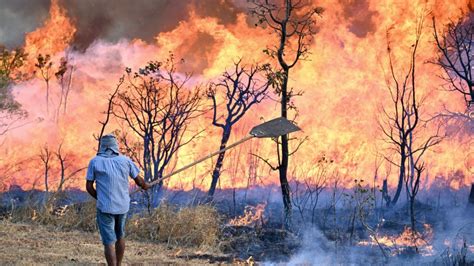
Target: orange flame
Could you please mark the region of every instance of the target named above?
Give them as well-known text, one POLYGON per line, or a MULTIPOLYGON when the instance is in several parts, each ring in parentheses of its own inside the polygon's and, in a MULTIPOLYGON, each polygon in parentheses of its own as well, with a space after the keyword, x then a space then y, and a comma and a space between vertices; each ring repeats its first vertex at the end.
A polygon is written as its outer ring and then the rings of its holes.
POLYGON ((415 249, 419 251, 421 255, 426 256, 430 256, 434 254, 434 250, 432 245, 430 244, 433 238, 433 231, 432 227, 428 224, 424 224, 424 230, 423 234, 419 232, 413 232, 410 227, 405 227, 404 231, 399 235, 391 236, 387 235, 381 236, 375 236, 371 235, 370 240, 366 241, 361 241, 357 244, 365 246, 378 246, 377 241, 382 247, 391 249, 391 255, 396 255, 401 253, 408 248, 415 249))
MULTIPOLYGON (((30 59, 30 62, 35 59, 39 54, 46 55, 54 55, 67 49, 73 38, 76 31, 76 29, 72 22, 67 15, 65 9, 60 6, 57 0, 51 0, 51 4, 49 12, 49 18, 44 22, 43 26, 30 33, 26 34, 24 48, 30 59)), ((29 71, 33 70, 34 65, 30 64, 28 69, 29 71)))
POLYGON ((264 218, 264 214, 266 203, 261 203, 263 204, 259 204, 256 206, 246 206, 244 210, 244 214, 229 221, 229 225, 236 226, 257 226, 260 222, 260 224, 263 222, 264 218))

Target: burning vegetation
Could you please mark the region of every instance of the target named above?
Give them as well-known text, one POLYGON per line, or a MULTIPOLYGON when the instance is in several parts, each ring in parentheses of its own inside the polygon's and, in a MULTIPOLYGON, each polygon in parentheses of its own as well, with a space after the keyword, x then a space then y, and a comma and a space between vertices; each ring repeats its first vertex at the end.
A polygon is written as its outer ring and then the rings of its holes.
POLYGON ((132 194, 130 217, 127 229, 131 238, 165 246, 176 251, 173 256, 194 261, 252 264, 256 262, 286 262, 290 264, 347 264, 422 263, 469 265, 474 263, 474 89, 473 75, 474 7, 471 1, 390 1, 383 4, 374 0, 310 0, 242 1, 238 0, 180 1, 172 5, 160 0, 153 4, 118 1, 112 11, 106 1, 52 1, 47 5, 36 3, 30 7, 9 3, 0 8, 7 16, 0 16, 0 47, 0 214, 5 223, 34 223, 67 230, 95 231, 95 205, 83 191, 85 170, 101 136, 112 131, 119 140, 121 152, 131 158, 141 169, 152 190, 132 194), (293 130, 261 130, 264 124, 276 117, 292 122, 293 130), (30 27, 22 38, 9 36, 20 26, 30 27), (34 22, 21 20, 25 13, 38 20, 34 22), (181 254, 183 249, 198 249, 192 254, 181 254))

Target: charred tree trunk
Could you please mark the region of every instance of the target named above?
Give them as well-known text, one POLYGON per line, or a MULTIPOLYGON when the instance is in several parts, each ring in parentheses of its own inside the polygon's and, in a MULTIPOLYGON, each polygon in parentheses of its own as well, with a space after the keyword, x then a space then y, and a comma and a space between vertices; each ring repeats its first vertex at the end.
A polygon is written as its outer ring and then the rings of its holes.
MULTIPOLYGON (((322 14, 323 8, 313 6, 311 2, 297 1, 288 0, 284 1, 252 0, 255 6, 250 12, 254 14, 259 18, 260 23, 264 23, 276 32, 279 40, 279 44, 275 44, 274 48, 269 48, 265 50, 272 58, 276 58, 281 68, 278 74, 278 84, 277 93, 281 98, 281 113, 282 117, 287 118, 287 114, 290 98, 296 95, 292 91, 292 89, 288 90, 289 70, 295 66, 299 60, 307 57, 312 40, 312 36, 316 34, 316 21, 315 16, 322 14), (296 47, 292 46, 294 43, 296 47)), ((285 217, 285 226, 288 230, 291 222, 291 207, 290 188, 287 177, 288 161, 290 154, 288 144, 288 136, 286 135, 281 137, 278 143, 278 169, 284 207, 285 217)), ((294 154, 295 150, 290 153, 294 154)))
POLYGON ((45 166, 44 175, 45 191, 48 192, 49 192, 48 182, 49 168, 49 167, 46 163, 45 166))
MULTIPOLYGON (((218 157, 213 171, 211 185, 208 194, 208 196, 211 200, 214 195, 218 180, 220 176, 222 165, 223 167, 224 156, 225 158, 225 152, 221 152, 218 157)), ((221 141, 220 150, 225 149, 230 136, 232 127, 230 125, 226 125, 223 130, 224 130, 221 141)))
POLYGON ((143 140, 144 141, 143 146, 144 147, 143 154, 143 159, 144 173, 145 181, 150 182, 152 182, 153 176, 152 177, 151 164, 150 144, 150 140, 149 135, 148 133, 145 133, 145 136, 143 140))
POLYGON ((50 150, 46 145, 41 151, 39 156, 42 162, 43 162, 44 170, 44 179, 46 195, 49 191, 49 174, 51 158, 51 152, 50 150))
POLYGON ((382 193, 382 197, 385 202, 387 208, 388 207, 389 207, 391 202, 391 198, 388 192, 388 183, 387 179, 385 179, 383 180, 382 193))
MULTIPOLYGON (((281 161, 278 167, 283 200, 284 205, 285 217, 285 227, 289 228, 291 221, 292 206, 290 196, 290 188, 287 176, 288 162, 289 157, 288 140, 288 135, 283 135, 281 138, 281 161)), ((289 69, 285 68, 284 71, 284 76, 281 91, 282 98, 281 99, 281 113, 282 117, 287 118, 288 95, 287 88, 288 83, 289 69)))
POLYGON ((401 193, 403 186, 405 171, 406 170, 405 167, 407 157, 406 156, 405 148, 406 144, 404 144, 401 146, 400 153, 400 159, 399 178, 396 192, 393 199, 390 203, 389 205, 393 206, 394 205, 397 203, 401 193))
POLYGON ((60 175, 60 183, 58 187, 58 192, 62 191, 65 180, 65 172, 66 168, 65 163, 65 158, 60 154, 58 154, 58 158, 60 162, 60 168, 61 166, 60 175))
POLYGON ((410 196, 410 219, 412 231, 414 234, 416 231, 416 227, 415 210, 415 198, 414 196, 410 196))

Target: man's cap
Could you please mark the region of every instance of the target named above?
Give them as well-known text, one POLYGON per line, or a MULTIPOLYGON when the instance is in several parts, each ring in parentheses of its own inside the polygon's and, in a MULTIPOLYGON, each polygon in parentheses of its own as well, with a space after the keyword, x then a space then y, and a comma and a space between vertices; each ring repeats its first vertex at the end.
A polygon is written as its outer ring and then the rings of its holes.
POLYGON ((118 143, 116 137, 112 134, 106 134, 100 138, 100 145, 99 149, 98 154, 104 153, 108 150, 110 149, 112 151, 117 154, 119 154, 119 150, 118 143))

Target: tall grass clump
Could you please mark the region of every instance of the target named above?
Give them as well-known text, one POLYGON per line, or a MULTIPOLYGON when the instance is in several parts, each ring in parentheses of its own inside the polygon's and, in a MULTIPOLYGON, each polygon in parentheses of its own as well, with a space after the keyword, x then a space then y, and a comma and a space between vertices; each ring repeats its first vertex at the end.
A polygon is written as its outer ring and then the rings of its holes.
POLYGON ((220 230, 220 218, 217 211, 214 207, 206 205, 201 205, 190 207, 186 207, 178 209, 166 204, 162 204, 151 213, 151 215, 146 214, 142 215, 136 215, 130 218, 127 224, 127 231, 130 236, 137 239, 146 240, 150 240, 165 243, 171 246, 190 247, 206 247, 213 248, 217 246, 220 230))
POLYGON ((55 229, 70 230, 80 230, 90 232, 97 230, 96 221, 96 205, 95 201, 91 201, 69 205, 60 206, 58 207, 53 201, 49 201, 44 204, 26 204, 23 206, 11 210, 10 216, 11 222, 31 222, 54 227, 55 229))

